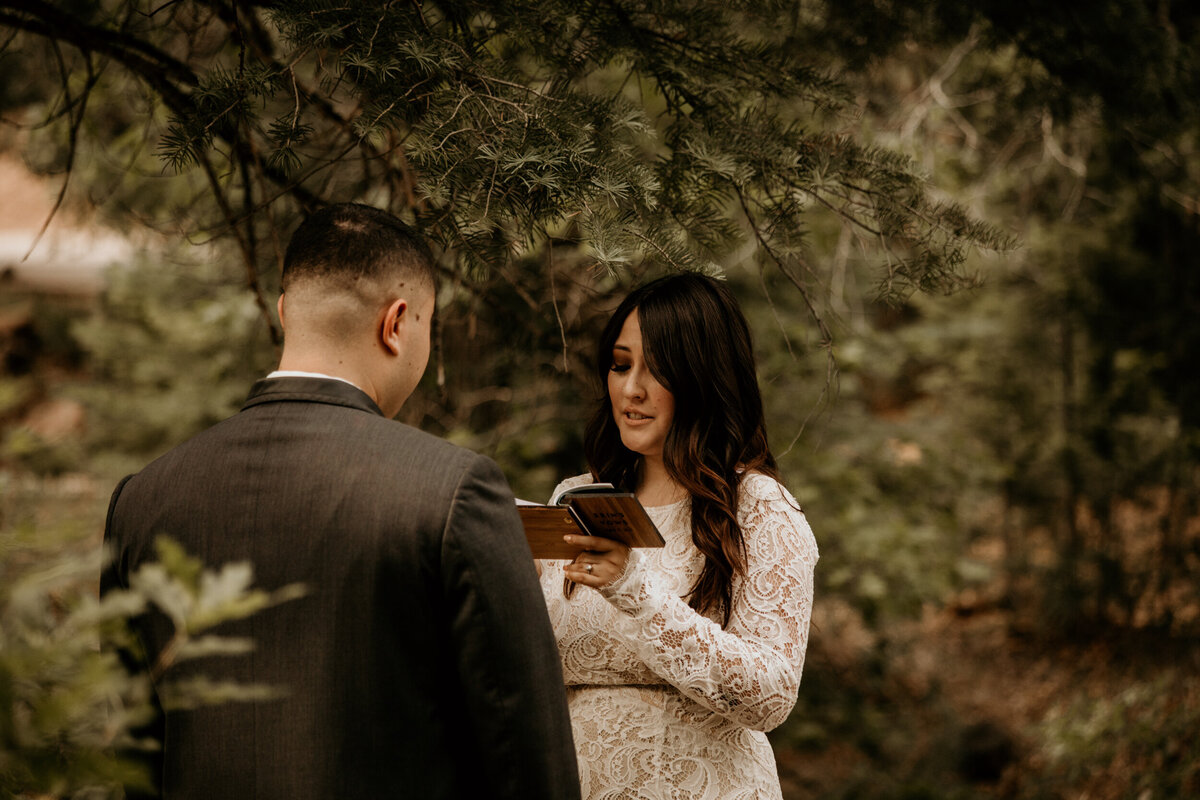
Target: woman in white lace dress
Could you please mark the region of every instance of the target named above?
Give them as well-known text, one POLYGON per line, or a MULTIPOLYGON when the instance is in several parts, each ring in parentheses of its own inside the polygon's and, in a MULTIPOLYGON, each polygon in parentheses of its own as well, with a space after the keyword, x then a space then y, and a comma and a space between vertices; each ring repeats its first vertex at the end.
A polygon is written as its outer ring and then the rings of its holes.
POLYGON ((765 732, 784 722, 795 704, 807 646, 817 546, 800 507, 776 478, 775 461, 768 448, 748 328, 735 300, 722 283, 687 273, 662 279, 635 290, 617 309, 599 341, 597 368, 608 395, 587 428, 585 449, 591 473, 563 482, 560 489, 595 480, 634 490, 667 542, 665 548, 631 550, 610 540, 575 536, 587 549, 573 562, 544 562, 542 583, 562 657, 584 797, 594 800, 726 800, 781 797, 777 769, 765 732))

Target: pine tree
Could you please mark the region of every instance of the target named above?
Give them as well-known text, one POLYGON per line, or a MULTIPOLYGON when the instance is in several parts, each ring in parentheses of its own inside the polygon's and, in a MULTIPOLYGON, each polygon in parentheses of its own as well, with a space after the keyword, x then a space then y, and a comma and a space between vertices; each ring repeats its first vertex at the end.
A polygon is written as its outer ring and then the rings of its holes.
POLYGON ((815 210, 835 213, 878 253, 880 291, 893 300, 917 290, 948 290, 964 283, 963 259, 972 247, 1004 248, 1008 239, 952 203, 936 200, 911 160, 849 134, 853 108, 846 90, 813 53, 797 45, 808 19, 800 2, 549 0, 333 3, 323 0, 147 3, 140 0, 107 0, 70 9, 40 0, 0 1, 0 25, 12 30, 3 55, 33 81, 19 88, 7 81, 8 106, 39 98, 47 121, 57 121, 61 147, 48 163, 70 172, 87 137, 120 145, 136 156, 152 150, 168 164, 170 178, 204 197, 185 222, 179 208, 144 205, 129 185, 114 189, 112 208, 169 223, 182 232, 215 231, 235 241, 245 264, 245 282, 261 299, 278 266, 280 241, 297 213, 332 200, 362 200, 387 207, 416 224, 443 252, 446 270, 463 281, 495 274, 515 260, 557 248, 585 253, 580 267, 619 272, 646 268, 717 270, 734 249, 747 244, 763 269, 779 270, 801 296, 827 342, 821 289, 827 269, 806 251, 808 217, 815 210))

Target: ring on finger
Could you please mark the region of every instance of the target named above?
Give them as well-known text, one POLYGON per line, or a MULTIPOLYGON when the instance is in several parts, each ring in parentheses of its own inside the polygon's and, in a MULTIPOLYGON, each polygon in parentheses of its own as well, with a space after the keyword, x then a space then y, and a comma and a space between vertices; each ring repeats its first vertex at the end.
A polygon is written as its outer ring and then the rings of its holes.
POLYGON ((593 573, 593 564, 587 562, 584 566, 585 571, 589 574, 593 573))

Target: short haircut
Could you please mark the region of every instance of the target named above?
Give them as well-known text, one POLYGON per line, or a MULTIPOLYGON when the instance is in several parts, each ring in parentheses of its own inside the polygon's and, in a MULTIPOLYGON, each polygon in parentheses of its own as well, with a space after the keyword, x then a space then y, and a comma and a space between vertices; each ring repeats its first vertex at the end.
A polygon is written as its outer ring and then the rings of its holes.
POLYGON ((286 250, 281 282, 284 292, 296 281, 317 279, 350 289, 364 279, 375 282, 414 282, 431 288, 435 286, 434 260, 428 248, 408 226, 389 212, 359 203, 343 203, 323 207, 306 218, 295 231, 286 250))

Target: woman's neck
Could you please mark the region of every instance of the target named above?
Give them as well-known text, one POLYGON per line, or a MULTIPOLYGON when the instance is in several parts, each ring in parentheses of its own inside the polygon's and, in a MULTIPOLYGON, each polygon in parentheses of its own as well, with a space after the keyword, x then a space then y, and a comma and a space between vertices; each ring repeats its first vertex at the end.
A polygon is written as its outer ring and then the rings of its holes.
POLYGON ((643 457, 636 494, 641 504, 648 507, 668 505, 687 498, 687 491, 672 479, 661 459, 652 459, 643 457))

